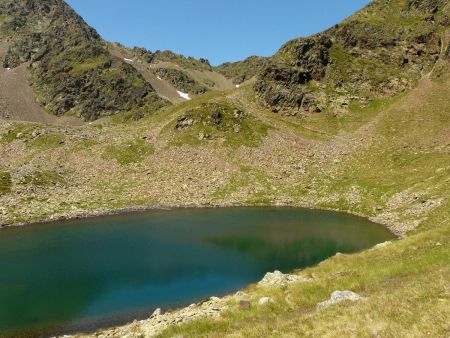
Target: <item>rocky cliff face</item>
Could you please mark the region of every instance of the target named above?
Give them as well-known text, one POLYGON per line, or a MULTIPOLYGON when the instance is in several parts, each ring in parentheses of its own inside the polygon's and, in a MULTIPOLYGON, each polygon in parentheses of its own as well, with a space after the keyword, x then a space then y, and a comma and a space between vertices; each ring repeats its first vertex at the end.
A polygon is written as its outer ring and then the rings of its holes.
POLYGON ((390 97, 409 88, 424 74, 431 71, 439 59, 448 59, 448 49, 443 49, 445 29, 449 27, 448 0, 407 1, 393 0, 377 0, 342 23, 320 34, 307 38, 301 38, 291 41, 284 45, 259 74, 255 89, 262 101, 274 111, 305 114, 317 112, 327 109, 337 115, 343 114, 350 103, 354 103, 363 106, 373 99, 390 97))
POLYGON ((40 102, 49 112, 59 116, 65 114, 79 116, 87 120, 93 120, 99 117, 148 105, 150 110, 163 106, 164 101, 157 97, 153 89, 134 68, 123 61, 111 56, 97 32, 86 24, 72 9, 61 0, 40 1, 36 0, 1 0, 0 5, 1 14, 7 18, 2 27, 2 34, 9 37, 9 47, 3 61, 3 67, 13 68, 25 62, 29 63, 30 82, 40 102))

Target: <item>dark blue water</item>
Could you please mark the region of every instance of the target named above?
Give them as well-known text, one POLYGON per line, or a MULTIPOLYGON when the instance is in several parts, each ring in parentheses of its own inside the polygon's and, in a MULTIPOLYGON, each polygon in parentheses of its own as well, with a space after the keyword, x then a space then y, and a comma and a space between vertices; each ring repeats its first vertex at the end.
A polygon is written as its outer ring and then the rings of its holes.
POLYGON ((0 231, 0 335, 27 334, 34 336, 42 333, 65 332, 94 329, 104 326, 121 323, 136 318, 145 318, 157 307, 168 308, 188 304, 213 295, 223 295, 260 280, 266 272, 278 269, 285 272, 313 265, 339 252, 350 253, 370 247, 393 237, 385 228, 361 218, 329 212, 320 212, 287 208, 230 208, 226 209, 185 209, 170 211, 158 211, 55 223, 0 231))

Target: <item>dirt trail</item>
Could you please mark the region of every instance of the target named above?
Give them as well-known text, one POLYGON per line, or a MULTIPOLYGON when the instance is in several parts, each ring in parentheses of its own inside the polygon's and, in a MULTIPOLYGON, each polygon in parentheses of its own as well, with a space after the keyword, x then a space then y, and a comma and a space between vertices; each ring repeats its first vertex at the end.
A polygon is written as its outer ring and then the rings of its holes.
MULTIPOLYGON (((27 76, 27 65, 23 64, 15 69, 6 69, 0 66, 0 119, 24 121, 58 125, 83 125, 83 120, 72 117, 57 117, 46 113, 36 100, 35 95, 28 83, 27 76)), ((0 60, 7 50, 7 42, 4 40, 0 40, 0 60)))

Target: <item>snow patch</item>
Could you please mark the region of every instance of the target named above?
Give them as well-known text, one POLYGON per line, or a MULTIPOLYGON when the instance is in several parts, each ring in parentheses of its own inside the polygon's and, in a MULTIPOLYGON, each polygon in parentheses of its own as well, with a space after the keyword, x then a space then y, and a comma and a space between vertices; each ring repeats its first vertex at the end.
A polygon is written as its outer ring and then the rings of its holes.
POLYGON ((133 63, 134 61, 134 60, 126 58, 124 58, 124 61, 133 63))
POLYGON ((187 100, 191 100, 190 96, 189 95, 189 94, 181 92, 182 91, 178 91, 176 92, 180 95, 179 96, 187 100))
POLYGON ((163 79, 159 76, 157 76, 158 81, 159 80, 161 80, 163 79))

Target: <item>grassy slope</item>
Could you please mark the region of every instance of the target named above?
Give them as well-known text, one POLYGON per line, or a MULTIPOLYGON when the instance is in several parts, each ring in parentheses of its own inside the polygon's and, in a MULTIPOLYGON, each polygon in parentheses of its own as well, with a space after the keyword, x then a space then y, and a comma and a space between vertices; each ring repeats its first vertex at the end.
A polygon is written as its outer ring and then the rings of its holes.
MULTIPOLYGON (((370 193, 363 197, 364 203, 356 208, 365 214, 371 214, 371 208, 364 209, 367 204, 381 204, 393 200, 382 196, 395 196, 395 192, 407 190, 409 198, 414 199, 414 195, 436 198, 443 198, 441 206, 429 211, 420 226, 409 234, 406 239, 383 248, 371 250, 354 255, 337 256, 315 267, 301 271, 300 274, 313 277, 313 282, 296 284, 288 287, 267 289, 256 286, 249 287, 250 298, 254 305, 261 296, 272 296, 277 303, 267 308, 256 307, 247 312, 238 309, 238 304, 231 301, 232 310, 225 314, 220 321, 205 320, 170 329, 160 336, 171 337, 181 333, 185 337, 207 336, 220 337, 227 335, 247 337, 253 336, 366 337, 447 337, 450 333, 450 286, 448 282, 450 274, 450 203, 448 199, 450 188, 450 145, 449 82, 432 83, 426 78, 418 88, 378 114, 372 121, 367 137, 373 138, 372 144, 357 157, 342 166, 348 179, 333 180, 323 192, 329 194, 344 193, 346 186, 353 184, 370 193), (345 303, 322 310, 315 310, 315 304, 328 298, 333 290, 352 290, 366 297, 366 301, 355 303, 345 303)), ((397 214, 400 219, 417 218, 421 211, 415 214, 411 209, 405 207, 397 214)), ((344 209, 348 206, 343 201, 340 207, 344 209)))
MULTIPOLYGON (((170 124, 160 129, 159 138, 165 145, 157 143, 153 161, 167 161, 167 153, 175 150, 182 159, 196 162, 192 168, 179 161, 173 169, 168 163, 158 178, 163 181, 168 177, 189 188, 178 190, 165 181, 171 191, 192 202, 214 201, 220 204, 231 202, 250 204, 285 202, 289 200, 292 204, 354 212, 379 219, 400 235, 409 232, 405 239, 382 248, 369 250, 358 254, 336 256, 316 266, 296 273, 314 278, 311 282, 294 284, 287 287, 269 287, 250 286, 246 291, 254 307, 246 312, 239 309, 238 298, 229 298, 230 309, 219 320, 207 319, 171 328, 160 336, 209 337, 316 336, 397 337, 446 337, 450 332, 450 288, 448 281, 450 274, 450 202, 447 195, 450 190, 450 79, 444 76, 435 81, 425 77, 414 90, 393 100, 376 102, 364 111, 357 110, 342 118, 333 118, 323 115, 311 119, 283 118, 265 111, 253 103, 251 91, 247 88, 225 94, 211 94, 161 112, 151 118, 133 125, 134 131, 153 124, 162 125, 167 115, 176 117, 194 109, 197 105, 211 101, 237 105, 269 128, 267 134, 258 134, 252 147, 224 146, 226 138, 240 137, 230 133, 220 140, 187 142, 182 146, 170 143, 179 137, 170 124), (328 298, 332 290, 354 290, 367 298, 364 302, 346 303, 316 311, 315 304, 328 298), (219 181, 215 189, 198 188, 199 178, 193 170, 200 171, 201 180, 208 182, 219 181), (271 296, 276 303, 265 308, 255 305, 261 296, 271 296), (215 170, 220 162, 223 174, 218 176, 215 170), (205 164, 213 181, 203 174, 205 164), (176 170, 183 171, 184 180, 177 177, 176 170), (198 196, 195 186, 205 195, 204 199, 198 196), (204 162, 206 153, 215 155, 204 162), (191 159, 184 156, 191 152, 195 154, 191 159)), ((119 336, 126 332, 139 336, 146 333, 145 321, 104 334, 119 336)), ((147 184, 132 177, 131 184, 147 184)), ((191 137, 198 132, 194 127, 191 137)))
POLYGON ((2 123, 0 127, 3 187, 0 191, 0 219, 4 223, 44 219, 56 215, 69 215, 137 205, 164 204, 205 205, 210 204, 285 204, 334 209, 362 214, 379 220, 401 235, 410 231, 407 239, 382 249, 332 259, 319 266, 300 272, 315 277, 312 283, 262 290, 252 286, 249 290, 252 300, 264 295, 272 295, 278 301, 270 310, 257 308, 245 313, 236 308, 218 321, 201 321, 170 330, 165 337, 182 331, 185 336, 219 336, 235 333, 239 336, 281 335, 285 334, 363 336, 379 334, 384 336, 441 336, 448 334, 449 274, 450 203, 448 197, 450 186, 449 135, 450 80, 446 76, 433 81, 426 76, 416 89, 393 100, 376 102, 362 111, 358 107, 341 119, 321 113, 310 118, 281 117, 258 106, 249 87, 227 92, 209 93, 194 100, 160 110, 157 114, 124 125, 107 123, 79 128, 62 128, 23 123, 2 123), (247 114, 239 133, 209 124, 205 105, 212 105, 228 115, 237 108, 247 114), (321 311, 314 310, 314 304, 327 298, 330 292, 339 289, 351 289, 369 298, 365 303, 344 304, 321 311), (199 119, 200 123, 182 130, 174 129, 179 117, 187 114, 199 119), (204 129, 212 138, 200 140, 197 134, 204 129))
MULTIPOLYGON (((298 273, 313 276, 313 281, 284 288, 263 289, 253 286, 247 290, 254 304, 261 296, 272 296, 277 302, 267 308, 254 307, 249 311, 242 311, 230 299, 232 310, 217 321, 205 320, 170 329, 163 336, 244 336, 431 336, 449 336, 450 288, 448 282, 450 274, 450 202, 447 195, 450 190, 450 82, 448 64, 444 63, 440 78, 424 76, 415 89, 390 100, 372 101, 366 109, 351 105, 348 113, 338 117, 327 111, 304 118, 277 115, 259 106, 250 87, 199 96, 191 101, 164 108, 140 121, 119 124, 121 117, 114 117, 83 128, 46 126, 28 123, 0 122, 0 224, 41 220, 63 215, 67 216, 125 207, 162 204, 205 205, 251 204, 283 204, 340 210, 372 217, 406 238, 387 247, 358 254, 335 257, 317 266, 298 273), (364 302, 343 304, 320 311, 315 310, 315 304, 328 298, 331 291, 350 288, 368 298, 364 302), (188 116, 198 123, 178 130, 174 127, 181 117, 188 116), (217 126, 211 123, 211 113, 222 111, 223 123, 217 126), (234 110, 242 111, 246 118, 235 120, 234 110)), ((133 326, 137 334, 146 328, 133 326)))

